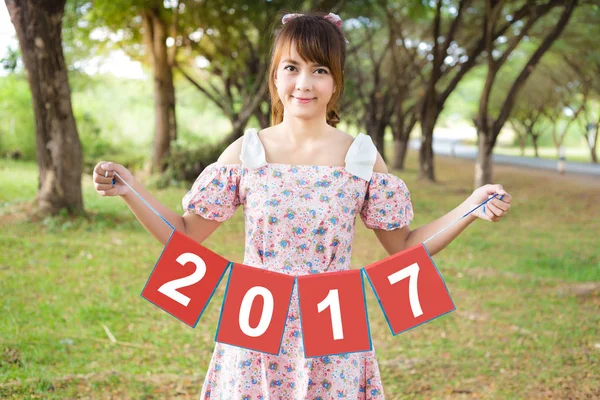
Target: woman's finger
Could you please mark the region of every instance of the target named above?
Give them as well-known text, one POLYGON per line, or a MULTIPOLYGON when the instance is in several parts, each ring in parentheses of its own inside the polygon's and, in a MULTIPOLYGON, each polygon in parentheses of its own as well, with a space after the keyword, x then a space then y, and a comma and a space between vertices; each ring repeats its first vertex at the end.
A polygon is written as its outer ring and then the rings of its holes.
MULTIPOLYGON (((118 194, 118 188, 111 185, 108 187, 103 188, 105 189, 99 189, 97 190, 100 195, 105 196, 114 196, 118 194)), ((107 185, 103 185, 101 186, 105 186, 107 185)))
POLYGON ((494 216, 499 217, 503 216, 504 215, 504 211, 496 206, 491 200, 487 205, 489 207, 487 207, 491 213, 490 217, 493 218, 494 216))
POLYGON ((495 205, 498 208, 506 212, 510 208, 510 204, 500 200, 496 199, 493 200, 488 203, 491 203, 495 205))
POLYGON ((512 199, 512 197, 507 191, 505 194, 498 197, 499 200, 505 203, 510 203, 512 199))
POLYGON ((112 186, 112 181, 114 177, 114 173, 112 173, 112 176, 110 172, 108 175, 108 177, 105 177, 105 174, 101 175, 94 172, 94 174, 93 181, 102 184, 111 184, 112 186))

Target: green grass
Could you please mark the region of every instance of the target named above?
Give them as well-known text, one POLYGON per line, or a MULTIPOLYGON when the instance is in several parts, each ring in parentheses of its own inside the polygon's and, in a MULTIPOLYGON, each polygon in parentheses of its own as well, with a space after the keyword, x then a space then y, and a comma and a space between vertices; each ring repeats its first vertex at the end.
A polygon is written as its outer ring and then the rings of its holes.
MULTIPOLYGON (((495 169, 495 181, 502 183, 514 198, 510 213, 498 224, 476 221, 444 251, 434 257, 458 310, 393 338, 371 291, 367 290, 370 323, 387 399, 491 398, 496 399, 567 398, 600 397, 600 296, 597 289, 600 281, 600 258, 598 254, 600 180, 559 176, 547 171, 532 171, 498 165, 495 169), (589 289, 595 281, 596 291, 589 289)), ((224 286, 220 287, 196 329, 191 329, 139 296, 163 248, 145 231, 121 199, 96 196, 89 176, 84 177, 84 200, 88 218, 55 217, 36 223, 27 221, 28 201, 35 196, 37 185, 36 165, 2 161, 0 187, 0 291, 2 295, 0 319, 0 398, 115 398, 126 399, 197 398, 211 356, 224 286), (118 344, 110 343, 103 324, 117 337, 118 344)), ((413 229, 448 212, 472 192, 473 165, 465 160, 437 158, 438 185, 418 181, 416 155, 410 153, 406 171, 397 171, 411 190, 415 213, 413 229)), ((228 259, 239 262, 243 260, 244 221, 241 208, 206 241, 205 245, 228 259)), ((352 263, 356 269, 388 256, 373 234, 358 221, 352 263)), ((163 204, 180 211, 185 188, 152 192, 163 204)))
MULTIPOLYGON (((590 151, 584 147, 578 148, 566 148, 566 161, 585 163, 591 163, 591 158, 590 151)), ((557 160, 558 158, 556 149, 553 147, 541 147, 537 149, 539 157, 545 159, 557 160)), ((493 153, 514 156, 521 156, 521 150, 517 147, 504 147, 496 146, 493 153)), ((533 147, 526 147, 524 157, 535 157, 535 153, 533 147)))

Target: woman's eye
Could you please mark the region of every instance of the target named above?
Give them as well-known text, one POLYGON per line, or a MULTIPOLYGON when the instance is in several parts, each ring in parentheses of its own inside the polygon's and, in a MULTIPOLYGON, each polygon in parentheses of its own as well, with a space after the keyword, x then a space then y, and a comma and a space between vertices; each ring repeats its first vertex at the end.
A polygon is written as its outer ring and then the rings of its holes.
POLYGON ((288 65, 289 66, 285 66, 284 69, 285 70, 287 70, 287 68, 296 68, 294 66, 288 65))
POLYGON ((319 71, 323 71, 326 75, 328 72, 326 69, 320 68, 316 70, 319 71))

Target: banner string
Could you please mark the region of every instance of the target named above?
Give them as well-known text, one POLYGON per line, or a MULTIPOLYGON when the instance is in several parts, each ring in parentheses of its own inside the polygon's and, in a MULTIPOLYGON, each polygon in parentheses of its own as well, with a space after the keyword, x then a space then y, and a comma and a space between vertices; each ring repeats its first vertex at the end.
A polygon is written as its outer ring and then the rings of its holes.
MULTIPOLYGON (((453 226, 469 215, 480 207, 484 206, 483 211, 485 214, 485 204, 499 195, 495 193, 495 195, 489 198, 468 212, 458 219, 453 222, 424 241, 423 244, 427 244, 426 243, 445 231, 453 226)), ((501 196, 500 199, 501 201, 504 196, 501 196)))
MULTIPOLYGON (((423 244, 425 244, 433 239, 437 236, 453 226, 479 208, 483 206, 485 211, 485 204, 499 195, 495 194, 459 218, 424 241, 423 244)), ((160 218, 172 229, 175 230, 175 228, 153 207, 114 170, 115 175, 138 197, 160 218)), ((504 196, 501 196, 500 199, 501 201, 504 196)), ((113 185, 115 182, 114 177, 113 179, 113 185)))
MULTIPOLYGON (((114 170, 115 175, 137 196, 159 217, 172 229, 175 230, 175 228, 150 204, 132 187, 115 171, 114 170)), ((114 178, 113 177, 113 186, 115 182, 114 178)))

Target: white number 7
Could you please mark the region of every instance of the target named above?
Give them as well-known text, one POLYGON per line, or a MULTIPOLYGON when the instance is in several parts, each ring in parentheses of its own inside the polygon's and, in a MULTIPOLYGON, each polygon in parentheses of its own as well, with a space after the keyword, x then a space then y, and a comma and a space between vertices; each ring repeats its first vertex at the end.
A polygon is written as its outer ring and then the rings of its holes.
POLYGON ((403 279, 410 277, 409 282, 409 300, 412 312, 415 318, 423 314, 418 295, 417 281, 420 268, 417 263, 414 263, 409 266, 388 276, 388 279, 391 285, 393 285, 403 279))

